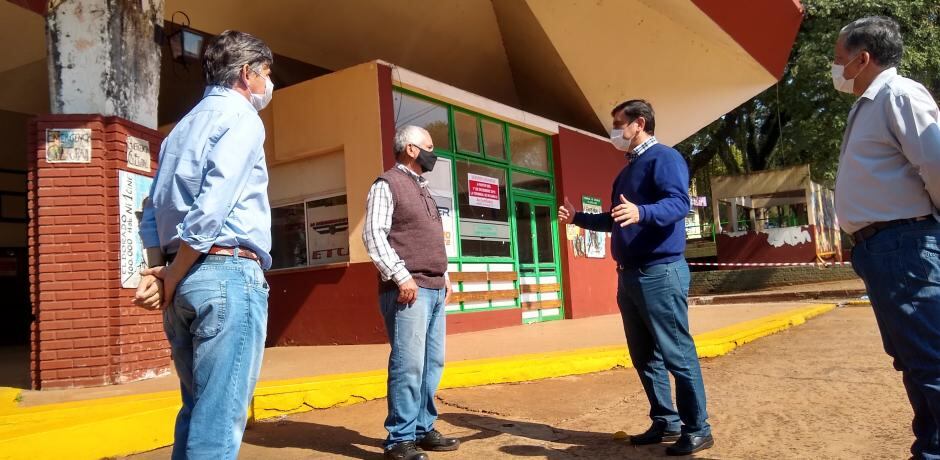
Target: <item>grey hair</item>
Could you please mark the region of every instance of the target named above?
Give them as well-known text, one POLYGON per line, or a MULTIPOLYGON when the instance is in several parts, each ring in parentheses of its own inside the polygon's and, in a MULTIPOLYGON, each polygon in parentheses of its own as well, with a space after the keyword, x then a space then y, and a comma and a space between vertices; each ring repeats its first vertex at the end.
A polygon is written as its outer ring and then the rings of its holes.
POLYGON ((846 26, 840 31, 840 35, 844 37, 845 48, 851 53, 855 53, 859 51, 868 51, 875 63, 883 67, 895 67, 900 64, 903 54, 903 41, 898 23, 893 19, 881 16, 869 16, 854 21, 846 26))
POLYGON ((394 149, 395 157, 398 158, 406 149, 409 144, 420 145, 423 141, 425 136, 429 136, 428 131, 421 127, 413 125, 407 125, 397 129, 394 139, 394 149))
POLYGON ((247 33, 231 30, 227 30, 212 39, 207 45, 203 55, 203 66, 207 84, 233 87, 241 77, 242 68, 247 64, 250 68, 260 72, 262 66, 273 64, 273 54, 269 47, 261 40, 247 33))

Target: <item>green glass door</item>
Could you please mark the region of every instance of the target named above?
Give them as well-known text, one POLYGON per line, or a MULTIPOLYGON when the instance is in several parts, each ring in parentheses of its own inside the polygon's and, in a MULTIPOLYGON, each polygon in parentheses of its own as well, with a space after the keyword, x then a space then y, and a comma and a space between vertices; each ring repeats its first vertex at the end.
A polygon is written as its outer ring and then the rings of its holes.
POLYGON ((514 202, 514 215, 516 227, 516 254, 519 265, 519 277, 520 301, 524 323, 530 323, 564 318, 557 245, 557 227, 552 200, 516 196, 514 202))

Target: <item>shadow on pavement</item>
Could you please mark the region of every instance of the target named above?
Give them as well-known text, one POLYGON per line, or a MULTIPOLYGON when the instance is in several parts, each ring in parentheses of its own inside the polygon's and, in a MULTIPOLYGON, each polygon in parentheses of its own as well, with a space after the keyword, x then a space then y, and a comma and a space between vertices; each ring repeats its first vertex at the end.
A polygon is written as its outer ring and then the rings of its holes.
POLYGON ((243 439, 244 443, 265 447, 307 449, 318 453, 340 455, 361 459, 382 459, 381 447, 382 439, 377 439, 365 436, 356 431, 344 427, 324 425, 310 422, 300 422, 288 420, 281 420, 276 422, 264 422, 251 425, 246 431, 243 439), (369 451, 359 446, 368 446, 378 450, 369 451))
MULTIPOLYGON (((490 438, 505 434, 547 443, 570 445, 564 448, 559 448, 538 444, 502 445, 498 450, 507 455, 522 457, 536 457, 554 460, 577 458, 610 458, 643 459, 661 457, 666 457, 665 450, 666 444, 647 446, 632 446, 625 440, 615 440, 610 433, 582 431, 557 428, 541 423, 507 419, 481 414, 455 413, 440 414, 441 420, 457 427, 473 430, 483 430, 476 434, 461 438, 462 444, 474 440, 490 438)), ((697 456, 693 458, 708 458, 697 456)))

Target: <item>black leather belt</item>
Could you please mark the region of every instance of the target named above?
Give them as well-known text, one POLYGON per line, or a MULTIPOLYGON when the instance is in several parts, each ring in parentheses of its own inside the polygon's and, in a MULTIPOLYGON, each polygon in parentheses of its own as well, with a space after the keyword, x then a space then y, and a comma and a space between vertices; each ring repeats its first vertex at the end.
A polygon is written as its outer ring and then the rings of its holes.
POLYGON ((931 214, 919 217, 900 219, 882 222, 875 222, 853 233, 852 236, 855 244, 858 244, 865 240, 869 239, 876 235, 879 231, 896 226, 911 224, 926 220, 932 217, 931 214))

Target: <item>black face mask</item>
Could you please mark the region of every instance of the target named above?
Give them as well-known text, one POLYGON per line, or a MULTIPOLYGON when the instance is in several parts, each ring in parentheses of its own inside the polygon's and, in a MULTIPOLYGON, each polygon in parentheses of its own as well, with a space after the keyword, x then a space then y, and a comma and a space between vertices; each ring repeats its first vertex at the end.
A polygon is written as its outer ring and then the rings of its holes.
POLYGON ((419 146, 415 145, 415 147, 419 149, 419 153, 416 159, 417 164, 419 165, 423 173, 427 172, 432 171, 438 159, 438 158, 432 151, 426 150, 419 146))

